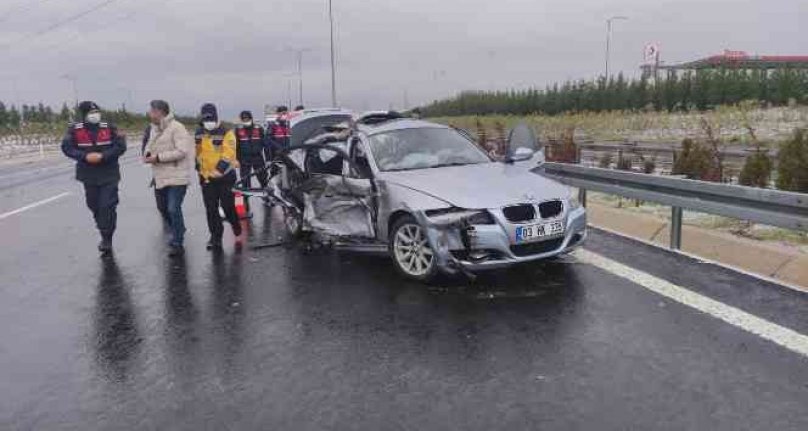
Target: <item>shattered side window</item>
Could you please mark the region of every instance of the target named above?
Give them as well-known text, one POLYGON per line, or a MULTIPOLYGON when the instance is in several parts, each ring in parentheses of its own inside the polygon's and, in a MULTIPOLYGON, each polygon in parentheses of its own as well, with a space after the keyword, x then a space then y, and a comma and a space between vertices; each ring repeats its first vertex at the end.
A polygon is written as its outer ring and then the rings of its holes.
POLYGON ((492 160, 478 148, 475 144, 453 129, 439 128, 411 128, 377 134, 370 137, 370 145, 378 167, 382 171, 392 171, 422 169, 446 166, 486 163, 492 160))
POLYGON ((309 173, 316 174, 341 175, 342 173, 343 163, 344 159, 341 153, 325 148, 310 149, 307 158, 307 170, 309 173))
POLYGON ((290 142, 291 146, 296 146, 301 145, 305 142, 319 135, 327 132, 327 127, 350 121, 351 116, 346 114, 335 114, 333 115, 322 115, 301 120, 293 124, 291 131, 291 138, 290 142))

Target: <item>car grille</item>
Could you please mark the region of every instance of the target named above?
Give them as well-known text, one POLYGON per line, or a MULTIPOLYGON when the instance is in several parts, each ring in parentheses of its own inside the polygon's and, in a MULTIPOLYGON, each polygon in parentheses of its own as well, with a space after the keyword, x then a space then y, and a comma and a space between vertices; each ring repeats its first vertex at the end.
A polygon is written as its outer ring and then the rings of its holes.
POLYGON ((510 246, 511 252, 518 257, 522 257, 545 253, 557 250, 563 243, 564 237, 532 243, 520 244, 510 246))
POLYGON ((516 223, 530 221, 534 219, 536 215, 534 206, 531 204, 521 204, 505 207, 502 209, 504 217, 510 222, 516 223))
POLYGON ((559 200, 550 201, 539 203, 539 213, 543 219, 552 218, 557 216, 561 214, 563 207, 563 203, 559 200))

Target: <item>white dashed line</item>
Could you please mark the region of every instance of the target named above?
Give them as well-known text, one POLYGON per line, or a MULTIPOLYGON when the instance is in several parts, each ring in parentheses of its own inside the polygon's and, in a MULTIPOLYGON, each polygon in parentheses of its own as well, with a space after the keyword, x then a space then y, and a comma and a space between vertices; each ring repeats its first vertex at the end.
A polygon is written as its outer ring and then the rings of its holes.
POLYGON ((23 212, 37 207, 48 203, 62 198, 71 194, 70 192, 65 192, 58 195, 48 198, 42 200, 25 206, 12 211, 0 214, 0 221, 6 218, 23 212))
POLYGON ((625 265, 584 249, 579 249, 574 253, 580 262, 592 265, 647 289, 707 314, 746 331, 768 340, 808 358, 808 336, 769 321, 669 282, 652 275, 625 265))

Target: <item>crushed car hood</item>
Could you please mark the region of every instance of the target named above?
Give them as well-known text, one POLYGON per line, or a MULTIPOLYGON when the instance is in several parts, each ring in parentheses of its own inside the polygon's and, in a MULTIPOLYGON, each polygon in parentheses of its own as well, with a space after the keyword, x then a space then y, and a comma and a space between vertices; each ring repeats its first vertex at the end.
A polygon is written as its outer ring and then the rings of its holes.
POLYGON ((379 180, 416 190, 461 208, 475 209, 494 208, 517 203, 541 201, 554 198, 567 198, 570 194, 569 188, 559 183, 532 172, 523 164, 486 163, 470 165, 380 173, 379 180))

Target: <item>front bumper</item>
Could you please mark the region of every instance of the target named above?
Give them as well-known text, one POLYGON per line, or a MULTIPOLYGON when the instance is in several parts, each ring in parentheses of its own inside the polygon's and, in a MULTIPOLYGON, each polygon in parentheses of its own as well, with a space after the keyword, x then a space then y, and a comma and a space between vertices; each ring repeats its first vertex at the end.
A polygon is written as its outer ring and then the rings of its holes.
POLYGON ((539 260, 567 253, 579 246, 585 241, 587 234, 586 210, 582 207, 564 213, 565 230, 562 234, 524 245, 514 246, 510 231, 513 226, 501 223, 490 225, 475 225, 468 231, 469 235, 464 242, 460 232, 446 232, 439 240, 439 253, 444 254, 447 270, 453 272, 462 268, 463 271, 474 272, 508 267, 517 264, 539 260))

